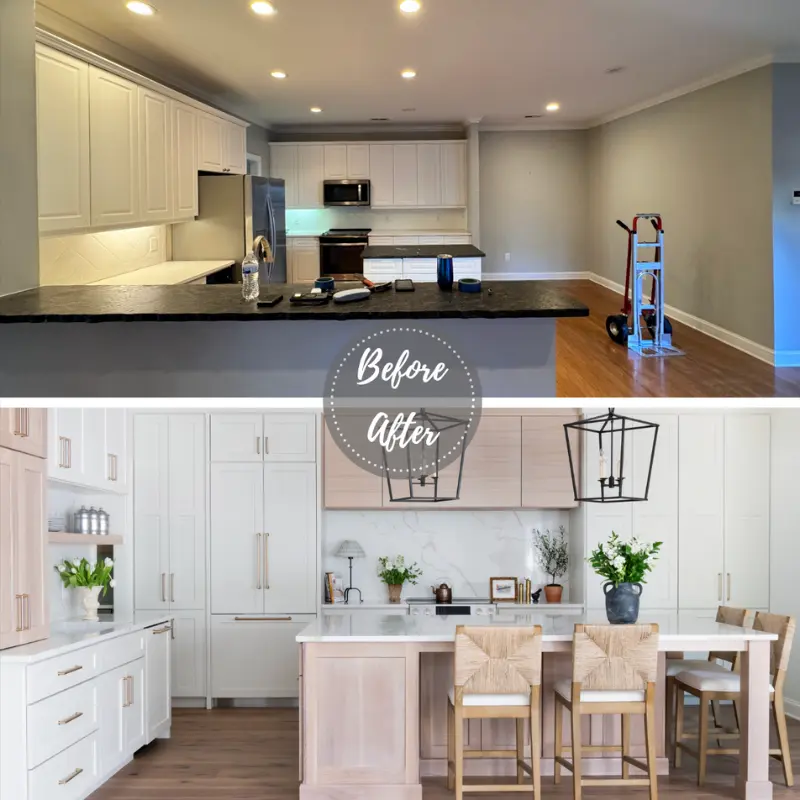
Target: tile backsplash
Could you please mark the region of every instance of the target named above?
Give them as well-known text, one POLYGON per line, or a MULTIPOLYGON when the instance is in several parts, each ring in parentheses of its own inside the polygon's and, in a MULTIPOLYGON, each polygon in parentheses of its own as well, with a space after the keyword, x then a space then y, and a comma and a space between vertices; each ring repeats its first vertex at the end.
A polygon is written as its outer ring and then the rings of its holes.
MULTIPOLYGON (((569 536, 569 512, 538 510, 512 511, 328 511, 324 512, 322 551, 323 572, 335 572, 348 581, 348 560, 334 556, 343 539, 357 540, 366 553, 366 558, 353 561, 353 585, 360 588, 365 602, 386 602, 386 588, 377 576, 378 557, 403 554, 407 563, 416 561, 423 572, 418 584, 404 587, 403 596, 429 596, 431 585, 447 582, 457 597, 488 597, 489 577, 531 578, 535 589, 548 582, 536 563, 533 545, 533 529, 556 531, 561 524, 569 536)), ((565 594, 564 601, 568 600, 568 580, 564 578, 565 594)))
POLYGON ((162 225, 109 231, 40 238, 40 285, 75 285, 89 283, 160 263, 168 260, 169 234, 167 226, 162 225))
POLYGON ((387 211, 376 208, 329 208, 313 210, 287 210, 286 215, 286 225, 289 236, 294 232, 321 234, 331 228, 370 228, 378 232, 405 231, 466 231, 468 227, 466 211, 459 209, 440 209, 424 210, 416 209, 387 211))

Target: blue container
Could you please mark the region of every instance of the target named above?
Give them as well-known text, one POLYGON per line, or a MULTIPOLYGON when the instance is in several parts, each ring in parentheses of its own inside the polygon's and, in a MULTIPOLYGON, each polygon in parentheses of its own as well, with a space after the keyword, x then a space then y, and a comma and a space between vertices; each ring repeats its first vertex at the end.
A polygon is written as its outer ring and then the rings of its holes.
POLYGON ((437 259, 437 282, 441 290, 452 291, 454 277, 453 274, 453 258, 449 255, 440 255, 437 259))

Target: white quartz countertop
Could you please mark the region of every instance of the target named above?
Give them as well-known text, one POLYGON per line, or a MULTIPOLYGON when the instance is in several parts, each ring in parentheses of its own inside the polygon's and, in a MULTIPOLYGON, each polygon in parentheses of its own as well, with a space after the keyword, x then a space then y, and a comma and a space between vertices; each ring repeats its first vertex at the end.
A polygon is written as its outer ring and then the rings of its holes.
POLYGON ((167 614, 155 615, 135 622, 130 619, 101 618, 99 622, 89 622, 81 620, 71 620, 51 623, 51 636, 44 640, 6 650, 0 652, 0 666, 9 663, 30 663, 47 659, 100 642, 106 641, 156 625, 165 623, 172 618, 167 614))
POLYGON ((235 261, 231 260, 211 260, 207 261, 170 261, 132 271, 91 283, 90 285, 131 285, 144 286, 175 285, 187 283, 198 280, 225 268, 234 265, 235 261))
MULTIPOLYGON (((468 618, 461 616, 421 616, 387 615, 378 611, 339 615, 322 615, 298 634, 296 640, 301 643, 411 643, 454 642, 456 626, 473 624, 483 626, 513 626, 542 625, 544 642, 571 642, 575 623, 608 624, 603 611, 576 614, 566 608, 562 614, 555 609, 538 612, 522 612, 492 617, 468 618)), ((776 635, 717 623, 706 618, 662 614, 640 615, 640 623, 654 622, 660 625, 659 650, 681 649, 683 645, 696 645, 698 651, 714 649, 728 642, 730 649, 742 649, 734 643, 763 638, 774 640, 776 635)))

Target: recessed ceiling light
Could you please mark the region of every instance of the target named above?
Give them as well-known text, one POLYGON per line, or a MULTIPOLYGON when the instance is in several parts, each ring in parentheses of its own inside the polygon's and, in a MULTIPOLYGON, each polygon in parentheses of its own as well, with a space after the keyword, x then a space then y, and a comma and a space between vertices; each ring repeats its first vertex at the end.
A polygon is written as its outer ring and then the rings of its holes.
POLYGON ((404 0, 400 4, 399 9, 404 13, 417 13, 421 8, 421 2, 418 0, 404 0))
POLYGON ((155 8, 147 3, 136 0, 130 0, 126 5, 127 9, 133 13, 144 16, 152 16, 155 12, 155 8))
POLYGON ((560 110, 560 104, 557 102, 551 102, 546 105, 546 111, 551 112, 556 112, 560 110))
POLYGON ((416 71, 412 69, 406 69, 401 72, 401 76, 405 79, 414 79, 417 75, 416 71))
POLYGON ((322 109, 319 107, 314 106, 310 108, 311 113, 316 113, 314 114, 322 113, 322 109))
POLYGON ((282 80, 282 79, 286 79, 287 75, 285 72, 279 70, 275 70, 270 73, 273 78, 282 80))
POLYGON ((257 0, 256 2, 252 2, 250 7, 253 12, 260 15, 272 15, 276 13, 276 11, 272 3, 261 0, 257 0))

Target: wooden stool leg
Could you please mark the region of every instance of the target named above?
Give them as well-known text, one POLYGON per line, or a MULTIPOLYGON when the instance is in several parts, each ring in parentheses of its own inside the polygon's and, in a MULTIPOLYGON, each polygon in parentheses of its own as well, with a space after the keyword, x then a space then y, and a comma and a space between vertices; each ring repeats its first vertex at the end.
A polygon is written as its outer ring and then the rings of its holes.
POLYGON ((703 786, 705 782, 707 762, 707 756, 709 733, 708 729, 709 717, 709 702, 705 694, 701 692, 699 720, 698 741, 698 786, 703 786))
POLYGON ((464 722, 460 706, 456 705, 454 716, 454 787, 456 800, 463 800, 463 770, 464 762, 463 745, 463 730, 464 722))
MULTIPOLYGON (((556 759, 562 756, 563 752, 563 721, 564 707, 557 699, 554 706, 554 755, 556 759)), ((554 784, 561 784, 561 765, 558 760, 554 760, 554 784)))
POLYGON ((774 718, 777 731, 779 746, 781 753, 781 761, 784 773, 784 777, 787 787, 792 787, 794 783, 788 733, 782 692, 777 692, 772 705, 774 718))
POLYGON ((684 730, 684 718, 685 692, 676 688, 676 705, 675 740, 675 745, 674 764, 676 768, 680 768, 682 761, 682 751, 678 744, 682 741, 684 730))
POLYGON ((533 796, 535 800, 541 800, 541 705, 540 686, 532 687, 531 706, 530 729, 531 761, 531 765, 533 789, 533 796))
POLYGON ((665 717, 665 735, 666 755, 669 760, 674 761, 675 747, 674 748, 675 737, 675 705, 676 701, 675 680, 673 677, 667 677, 665 689, 666 698, 665 717))
POLYGON ((654 688, 649 688, 646 703, 645 726, 646 749, 647 759, 650 800, 657 800, 658 796, 657 777, 656 742, 655 705, 655 692, 654 688))
POLYGON ((447 731, 448 740, 447 753, 448 762, 447 767, 447 789, 452 792, 454 788, 454 777, 455 773, 454 768, 455 756, 454 758, 455 748, 454 733, 455 729, 454 722, 454 707, 448 702, 447 731))
POLYGON ((517 784, 523 784, 525 773, 522 767, 522 763, 524 759, 524 719, 519 718, 515 720, 516 724, 516 734, 515 738, 516 742, 517 772, 517 784))
POLYGON ((624 757, 630 755, 630 715, 622 713, 621 718, 621 728, 622 760, 622 779, 628 779, 630 775, 630 765, 626 762, 624 757))
POLYGON ((581 742, 581 716, 579 703, 573 702, 571 714, 572 750, 573 774, 573 796, 574 800, 581 800, 582 788, 581 755, 582 751, 581 742))

